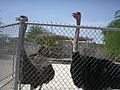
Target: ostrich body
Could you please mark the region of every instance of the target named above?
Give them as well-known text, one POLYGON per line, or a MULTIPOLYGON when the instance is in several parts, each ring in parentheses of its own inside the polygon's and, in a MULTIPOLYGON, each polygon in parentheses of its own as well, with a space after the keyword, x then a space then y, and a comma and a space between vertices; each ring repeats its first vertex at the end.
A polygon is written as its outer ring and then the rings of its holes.
POLYGON ((41 90, 41 88, 44 83, 46 84, 54 78, 55 72, 52 66, 48 61, 46 57, 40 55, 42 54, 40 54, 41 52, 42 51, 38 50, 38 53, 29 55, 28 57, 26 54, 24 49, 24 57, 23 57, 24 59, 21 63, 21 70, 22 68, 21 77, 21 84, 29 84, 31 85, 31 89, 34 89, 38 87, 39 86, 40 86, 39 90, 41 90), (38 63, 38 65, 35 64, 38 63))
MULTIPOLYGON (((81 55, 79 52, 74 52, 76 53, 73 53, 72 57, 72 61, 70 70, 73 81, 75 85, 79 88, 83 88, 85 90, 102 90, 102 89, 104 86, 103 79, 104 81, 105 79, 104 83, 105 81, 106 83, 106 79, 103 78, 107 78, 102 76, 105 76, 104 68, 102 67, 104 67, 102 63, 100 62, 102 61, 95 60, 97 59, 93 57, 89 57, 81 55)), ((106 86, 105 88, 107 88, 106 86)))
MULTIPOLYGON (((73 78, 74 85, 85 90, 100 90, 109 88, 109 87, 113 89, 120 89, 120 66, 119 64, 115 64, 114 62, 104 59, 98 59, 94 57, 91 57, 80 54, 80 52, 78 50, 78 46, 77 46, 78 44, 77 39, 79 36, 79 28, 76 28, 76 32, 77 32, 75 36, 76 40, 75 41, 75 49, 72 55, 72 61, 70 69, 72 80, 73 78)), ((77 23, 77 25, 80 25, 80 18, 81 14, 78 12, 72 14, 75 19, 76 19, 77 23)))
POLYGON ((104 59, 98 59, 94 57, 84 56, 82 55, 78 52, 74 52, 72 56, 72 61, 70 70, 73 81, 75 85, 79 88, 83 88, 85 90, 100 90, 109 88, 109 87, 113 89, 120 89, 120 65, 108 60, 104 59))

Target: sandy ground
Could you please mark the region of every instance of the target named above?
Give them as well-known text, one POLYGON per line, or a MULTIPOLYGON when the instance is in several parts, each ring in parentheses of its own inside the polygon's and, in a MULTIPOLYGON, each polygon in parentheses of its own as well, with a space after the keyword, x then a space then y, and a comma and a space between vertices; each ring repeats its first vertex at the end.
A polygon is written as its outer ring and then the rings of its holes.
MULTIPOLYGON (((55 71, 55 75, 53 80, 52 80, 47 84, 45 84, 42 86, 42 90, 81 90, 83 89, 78 89, 74 84, 71 77, 70 70, 70 65, 56 64, 52 64, 53 67, 55 71)), ((11 74, 13 73, 13 56, 8 56, 10 57, 6 57, 4 58, 0 57, 0 90, 14 90, 14 80, 12 80, 13 78, 11 74), (4 79, 2 79, 6 77, 9 76, 8 78, 4 79)), ((30 85, 22 85, 21 84, 22 88, 21 90, 30 90, 30 85)), ((38 89, 39 88, 35 89, 38 90, 38 89)), ((109 88, 108 90, 110 90, 109 88)))
MULTIPOLYGON (((70 69, 70 65, 57 64, 53 64, 53 67, 55 71, 55 75, 53 80, 51 80, 48 84, 44 84, 42 87, 42 90, 81 90, 83 89, 78 89, 73 83, 71 78, 70 69)), ((29 90, 30 86, 29 85, 25 85, 22 89, 23 90, 29 90)))
POLYGON ((12 75, 13 71, 13 56, 5 56, 7 57, 0 56, 0 90, 14 90, 12 89, 14 84, 12 83, 15 82, 11 79, 13 79, 12 75))
MULTIPOLYGON (((70 65, 56 64, 54 64, 52 65, 55 71, 55 75, 53 80, 51 80, 48 84, 44 84, 42 88, 42 90, 81 90, 83 89, 79 89, 73 84, 70 72, 70 65)), ((14 86, 14 80, 10 80, 13 79, 12 74, 10 77, 9 75, 13 73, 13 56, 11 56, 4 58, 0 57, 0 90, 13 90, 14 86), (4 79, 2 79, 6 77, 9 76, 8 78, 4 79)), ((30 86, 28 85, 24 85, 22 88, 22 90, 29 90, 30 86)))

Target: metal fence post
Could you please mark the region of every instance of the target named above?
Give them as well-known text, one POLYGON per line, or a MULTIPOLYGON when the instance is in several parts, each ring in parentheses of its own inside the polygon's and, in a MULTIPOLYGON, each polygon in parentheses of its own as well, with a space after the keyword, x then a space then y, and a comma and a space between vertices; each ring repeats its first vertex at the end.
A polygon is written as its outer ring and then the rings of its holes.
POLYGON ((12 68, 12 76, 14 79, 14 75, 15 69, 14 70, 15 63, 15 57, 13 55, 12 60, 13 58, 12 65, 13 65, 12 68))
POLYGON ((19 30, 19 38, 17 52, 16 62, 15 73, 15 79, 14 90, 18 90, 19 89, 19 85, 20 81, 19 83, 20 77, 20 60, 22 60, 22 52, 24 49, 24 38, 27 27, 27 24, 24 22, 28 21, 28 18, 25 16, 19 16, 21 17, 17 17, 16 20, 20 22, 19 25, 20 23, 19 30))
MULTIPOLYGON (((73 48, 73 52, 79 51, 78 50, 78 46, 79 36, 80 28, 76 28, 74 40, 73 48)), ((76 19, 76 23, 79 27, 80 26, 81 20, 81 13, 79 12, 75 12, 77 13, 72 13, 72 16, 76 19)))

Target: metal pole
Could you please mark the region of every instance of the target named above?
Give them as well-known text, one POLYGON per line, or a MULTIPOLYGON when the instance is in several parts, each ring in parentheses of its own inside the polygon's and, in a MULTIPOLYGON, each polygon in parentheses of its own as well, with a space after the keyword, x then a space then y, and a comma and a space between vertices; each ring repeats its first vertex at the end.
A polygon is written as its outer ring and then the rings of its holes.
MULTIPOLYGON (((80 28, 78 28, 80 27, 76 28, 74 40, 73 48, 73 52, 79 51, 78 50, 78 42, 79 38, 80 28)), ((80 26, 81 20, 81 13, 79 12, 75 12, 77 13, 72 13, 72 16, 76 19, 76 23, 79 27, 80 26)))
POLYGON ((15 57, 13 55, 13 60, 12 64, 13 62, 12 73, 12 78, 14 78, 14 73, 15 71, 14 70, 15 66, 14 68, 15 64, 14 66, 15 61, 15 57))
POLYGON ((15 79, 14 90, 18 90, 19 89, 18 85, 19 87, 20 79, 20 60, 22 60, 23 56, 22 58, 23 54, 22 56, 22 52, 24 49, 24 40, 25 32, 27 28, 27 24, 24 22, 28 21, 28 18, 25 16, 19 16, 21 17, 17 17, 16 20, 17 20, 21 23, 18 24, 20 24, 19 29, 19 38, 17 52, 16 62, 15 73, 15 79))

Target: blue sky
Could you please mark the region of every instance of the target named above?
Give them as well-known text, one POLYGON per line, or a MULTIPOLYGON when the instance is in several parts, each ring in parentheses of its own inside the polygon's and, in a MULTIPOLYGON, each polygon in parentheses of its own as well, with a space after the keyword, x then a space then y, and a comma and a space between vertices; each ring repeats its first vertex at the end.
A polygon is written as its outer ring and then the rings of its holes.
POLYGON ((116 10, 120 9, 120 0, 0 0, 0 10, 3 12, 0 12, 0 17, 2 17, 2 22, 7 24, 16 22, 15 19, 16 16, 25 15, 29 17, 29 21, 34 21, 47 22, 60 23, 74 24, 75 22, 75 21, 71 15, 71 13, 78 11, 80 11, 82 15, 82 25, 96 25, 103 26, 107 25, 110 21, 114 19, 114 14, 116 10))

